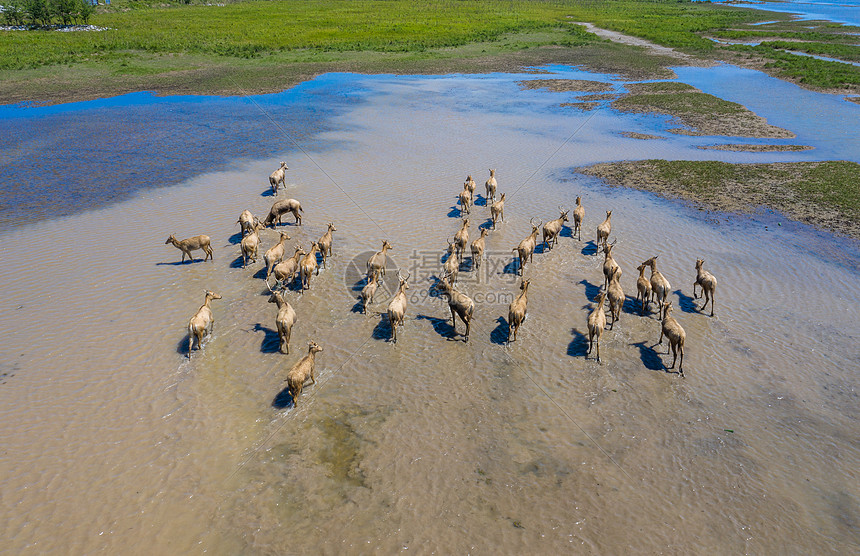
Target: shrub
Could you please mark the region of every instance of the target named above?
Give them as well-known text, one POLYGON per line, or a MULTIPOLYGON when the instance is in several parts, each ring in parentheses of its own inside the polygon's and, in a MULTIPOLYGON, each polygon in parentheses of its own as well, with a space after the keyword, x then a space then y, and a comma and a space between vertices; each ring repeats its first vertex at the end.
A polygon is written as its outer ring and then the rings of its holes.
POLYGON ((6 0, 4 3, 3 18, 3 22, 8 25, 23 25, 25 21, 25 12, 22 0, 6 0))

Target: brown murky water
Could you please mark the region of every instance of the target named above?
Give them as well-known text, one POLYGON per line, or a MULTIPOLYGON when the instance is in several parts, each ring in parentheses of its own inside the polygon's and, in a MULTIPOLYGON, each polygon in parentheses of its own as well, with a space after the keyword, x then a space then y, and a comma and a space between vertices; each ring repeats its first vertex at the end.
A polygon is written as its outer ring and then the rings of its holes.
MULTIPOLYGON (((416 552, 423 553, 849 553, 860 548, 860 413, 856 387, 860 285, 856 246, 788 223, 706 214, 634 191, 610 189, 567 170, 579 164, 635 156, 744 158, 734 153, 702 155, 687 138, 641 143, 617 133, 650 123, 609 113, 555 112, 535 102, 540 93, 511 94, 513 77, 380 80, 375 94, 336 121, 326 150, 289 153, 288 195, 303 200, 305 225, 280 227, 306 246, 335 222, 334 256, 305 293, 287 294, 298 315, 289 355, 278 354, 274 315, 259 268, 239 266, 236 218, 245 207, 264 215, 273 198, 259 195, 280 158, 237 163, 233 171, 196 176, 183 186, 141 195, 113 207, 4 233, 0 323, 0 449, 2 537, 9 553, 193 553, 238 554, 416 552), (500 192, 507 192, 506 221, 487 238, 489 257, 482 271, 461 273, 461 289, 479 300, 469 345, 451 336, 448 308, 427 292, 446 243, 461 222, 453 201, 468 172, 482 185, 489 167, 497 168, 500 192), (555 250, 537 253, 525 272, 531 279, 529 314, 516 343, 505 346, 507 304, 518 286, 509 251, 527 234, 531 217, 554 218, 559 204, 570 208, 579 193, 587 209, 582 243, 565 232, 555 250), (656 347, 660 324, 634 309, 636 265, 654 254, 672 286, 675 316, 687 331, 685 379, 664 371, 665 345, 656 347), (385 238, 393 243, 392 264, 412 274, 407 321, 397 345, 387 342, 386 295, 379 294, 370 314, 356 312, 356 270, 385 238), (619 324, 602 336, 602 364, 586 357, 586 313, 602 282, 602 257, 592 256, 594 229, 609 208, 627 303, 619 324), (311 339, 320 344, 316 384, 305 388, 297 408, 285 407, 283 378, 311 339), (202 301, 204 287, 216 291, 214 335, 190 361, 185 356, 185 323, 202 301), (212 236, 215 261, 180 265, 180 251, 163 243, 169 233, 212 236), (697 256, 719 278, 715 318, 699 313, 691 296, 697 256), (476 109, 497 86, 499 107, 476 109)), ((478 205, 472 212, 472 237, 489 212, 478 205)), ((264 249, 276 242, 277 232, 265 230, 264 249)))

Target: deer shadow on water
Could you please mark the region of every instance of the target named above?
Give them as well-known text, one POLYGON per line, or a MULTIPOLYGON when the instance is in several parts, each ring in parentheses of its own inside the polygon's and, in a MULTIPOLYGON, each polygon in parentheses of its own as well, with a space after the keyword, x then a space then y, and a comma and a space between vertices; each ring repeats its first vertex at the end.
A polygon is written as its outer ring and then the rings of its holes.
POLYGON ((588 280, 584 279, 578 283, 583 285, 585 289, 585 294, 588 300, 593 303, 596 302, 598 296, 602 288, 602 285, 600 286, 590 283, 588 280))
POLYGON ((228 238, 229 245, 230 244, 235 245, 240 244, 244 236, 242 235, 242 231, 240 230, 239 232, 235 233, 228 238))
POLYGON ((598 245, 595 240, 587 240, 581 251, 581 254, 586 255, 591 255, 593 256, 598 254, 600 250, 598 245))
POLYGON ((473 205, 476 206, 488 206, 488 200, 486 196, 482 194, 476 193, 474 199, 473 205))
POLYGON ((267 276, 267 268, 265 264, 263 264, 263 266, 254 273, 252 277, 256 279, 266 280, 267 276))
POLYGON ((562 225, 562 227, 558 235, 560 237, 570 238, 574 238, 573 234, 573 230, 570 226, 564 225, 562 225))
POLYGON ((640 305, 637 300, 636 297, 625 294, 625 298, 622 307, 622 313, 637 315, 640 315, 640 305))
POLYGON ((506 275, 519 275, 520 265, 519 257, 515 253, 510 261, 503 268, 501 274, 506 275))
POLYGON ((648 346, 646 341, 639 342, 628 344, 639 349, 640 359, 646 368, 653 371, 668 371, 659 353, 656 349, 657 344, 648 346))
POLYGON ((277 331, 271 328, 266 327, 260 323, 256 323, 253 329, 256 332, 264 331, 264 337, 261 343, 260 350, 263 353, 278 353, 280 350, 280 337, 277 331))
POLYGON ((697 313, 701 312, 697 305, 696 300, 691 296, 684 294, 680 289, 673 291, 678 297, 678 305, 681 310, 686 313, 697 313))
POLYGON ((568 345, 567 351, 567 355, 571 357, 578 357, 582 356, 587 358, 588 354, 588 337, 582 333, 576 328, 572 328, 571 333, 573 337, 568 345))
POLYGON ((387 311, 379 313, 380 319, 372 331, 372 338, 376 340, 385 341, 393 341, 392 327, 388 317, 387 311))
POLYGON ((506 318, 500 316, 496 319, 497 325, 490 333, 490 340, 493 344, 500 345, 507 345, 509 336, 510 328, 509 324, 506 318))
MULTIPOLYGON (((188 357, 192 353, 189 349, 189 334, 186 333, 177 343, 176 352, 181 355, 188 357)), ((194 341, 196 345, 196 338, 194 341)), ((200 351, 198 349, 193 351, 200 351)))
MULTIPOLYGON (((300 292, 302 287, 301 279, 300 278, 298 270, 293 278, 289 283, 283 282, 279 282, 283 290, 287 291, 296 292, 300 292)), ((263 275, 262 278, 266 278, 263 275)))
POLYGON ((204 258, 195 259, 182 261, 166 262, 162 262, 154 263, 158 266, 181 266, 192 263, 204 263, 204 258))
POLYGON ((278 409, 284 409, 295 405, 295 401, 292 395, 290 394, 288 386, 285 386, 282 390, 277 393, 273 400, 271 404, 273 408, 278 409))
POLYGON ((424 314, 420 314, 415 317, 419 320, 426 320, 430 322, 436 332, 442 337, 450 341, 455 339, 458 335, 453 327, 447 318, 439 318, 424 314))
POLYGON ((470 215, 465 211, 458 205, 455 205, 450 207, 451 210, 447 213, 447 217, 452 218, 459 218, 470 215))
POLYGON ((244 259, 242 255, 240 255, 230 263, 229 268, 235 269, 236 268, 243 268, 243 263, 244 259))

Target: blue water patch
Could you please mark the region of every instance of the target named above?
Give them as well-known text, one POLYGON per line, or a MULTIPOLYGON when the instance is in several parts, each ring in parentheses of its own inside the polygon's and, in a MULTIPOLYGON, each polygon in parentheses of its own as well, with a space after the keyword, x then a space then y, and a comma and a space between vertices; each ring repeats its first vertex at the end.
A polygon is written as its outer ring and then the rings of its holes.
POLYGON ((731 3, 731 5, 745 8, 749 8, 771 12, 788 13, 795 15, 798 20, 824 20, 847 25, 860 26, 860 0, 843 0, 835 2, 824 0, 784 0, 755 3, 731 3))
POLYGON ((0 162, 3 174, 0 190, 0 229, 57 216, 69 215, 129 198, 137 191, 174 185, 204 173, 223 170, 236 160, 273 157, 298 147, 324 148, 318 142, 319 131, 325 131, 327 120, 360 100, 362 92, 358 82, 348 80, 341 74, 331 74, 281 93, 248 97, 183 96, 160 97, 146 91, 92 101, 50 105, 17 104, 0 107, 0 162))
POLYGON ((740 68, 726 63, 712 68, 688 67, 674 67, 678 80, 722 99, 740 104, 767 120, 769 124, 788 129, 798 135, 794 143, 815 146, 814 150, 803 153, 795 153, 796 157, 805 160, 844 160, 860 162, 860 105, 844 101, 841 96, 805 90, 794 84, 776 79, 758 71, 740 68))
MULTIPOLYGON (((648 158, 724 160, 728 162, 826 160, 860 160, 860 107, 832 95, 811 92, 756 71, 725 65, 708 68, 673 67, 680 80, 718 97, 744 105, 774 125, 794 131, 799 137, 787 140, 739 139, 745 143, 811 145, 815 150, 792 153, 747 153, 704 151, 696 147, 738 142, 739 138, 684 136, 669 132, 676 125, 665 115, 621 113, 611 108, 611 99, 598 99, 596 110, 564 108, 588 93, 573 91, 549 93, 545 90, 520 90, 519 81, 553 78, 598 81, 610 85, 614 94, 624 93, 624 81, 615 76, 588 72, 567 66, 544 66, 541 73, 422 76, 325 74, 282 93, 242 97, 192 96, 161 97, 144 92, 91 101, 48 106, 23 104, 0 107, 0 231, 47 218, 69 215, 128 199, 138 191, 180 184, 203 174, 228 170, 245 161, 285 159, 298 150, 322 152, 336 145, 335 119, 373 99, 422 112, 432 106, 451 119, 453 129, 476 117, 489 118, 518 133, 563 138, 563 144, 576 145, 579 164, 648 158), (624 137, 629 131, 659 136, 661 141, 645 141, 624 137)), ((255 176, 262 195, 268 190, 266 175, 255 176)))

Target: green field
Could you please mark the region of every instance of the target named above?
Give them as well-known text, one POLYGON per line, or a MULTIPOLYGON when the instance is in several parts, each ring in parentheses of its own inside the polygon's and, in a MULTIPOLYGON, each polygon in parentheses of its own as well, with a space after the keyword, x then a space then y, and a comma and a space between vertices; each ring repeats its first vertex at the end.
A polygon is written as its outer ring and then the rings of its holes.
MULTIPOLYGON (((100 6, 89 23, 109 29, 101 32, 59 32, 50 30, 0 31, 0 77, 3 81, 51 96, 51 81, 95 87, 95 82, 103 82, 109 90, 111 80, 135 77, 134 86, 146 85, 148 76, 155 87, 182 77, 183 70, 228 71, 252 80, 265 82, 265 66, 281 67, 308 64, 337 64, 339 69, 371 63, 371 71, 408 69, 409 64, 430 60, 472 59, 546 47, 568 50, 606 48, 606 42, 585 32, 575 21, 583 21, 705 57, 720 53, 736 56, 754 56, 769 62, 772 73, 800 81, 811 87, 851 87, 860 83, 860 68, 785 54, 783 44, 755 47, 718 45, 708 37, 746 38, 769 34, 784 41, 806 37, 796 49, 857 60, 857 47, 837 29, 824 26, 811 30, 789 23, 786 16, 699 2, 656 0, 618 0, 596 1, 552 0, 509 1, 481 0, 412 1, 404 0, 250 0, 217 5, 148 2, 141 0, 115 0, 111 6, 100 6), (769 17, 783 22, 763 30, 747 25, 769 17)), ((327 68, 307 67, 300 74, 310 74, 327 68)), ((205 89, 208 78, 202 78, 197 85, 205 89)), ((633 49, 625 55, 632 59, 639 50, 633 49)))

